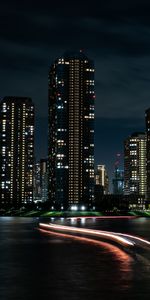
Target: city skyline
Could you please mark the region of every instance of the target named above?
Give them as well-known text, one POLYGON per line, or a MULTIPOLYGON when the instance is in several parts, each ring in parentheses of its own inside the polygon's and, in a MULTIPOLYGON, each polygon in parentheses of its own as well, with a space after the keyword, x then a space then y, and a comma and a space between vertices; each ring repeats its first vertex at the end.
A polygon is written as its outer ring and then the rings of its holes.
POLYGON ((148 300, 150 291, 150 106, 150 0, 95 0, 91 1, 83 0, 46 1, 32 0, 0 0, 0 7, 0 181, 0 299, 11 300, 55 299, 65 300, 69 299, 76 300, 117 299, 148 300))

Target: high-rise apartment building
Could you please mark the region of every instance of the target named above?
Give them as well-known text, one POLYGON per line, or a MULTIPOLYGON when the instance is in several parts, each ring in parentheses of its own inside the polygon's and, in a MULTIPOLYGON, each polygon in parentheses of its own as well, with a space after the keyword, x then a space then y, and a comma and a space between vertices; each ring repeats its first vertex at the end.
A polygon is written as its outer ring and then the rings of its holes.
POLYGON ((107 172, 106 167, 105 165, 97 165, 97 167, 95 171, 95 184, 97 185, 101 185, 99 186, 103 187, 104 194, 108 194, 109 190, 109 183, 108 176, 107 172))
POLYGON ((89 60, 82 52, 66 54, 62 57, 56 60, 50 69, 49 76, 49 151, 48 155, 49 175, 49 199, 53 205, 68 207, 74 205, 84 204, 91 207, 94 200, 94 104, 95 100, 94 83, 94 66, 93 61, 89 60))
POLYGON ((20 97, 4 97, 0 103, 0 198, 2 203, 10 205, 17 206, 27 202, 32 202, 33 198, 33 173, 34 151, 34 106, 32 101, 30 98, 20 97))
POLYGON ((147 158, 146 162, 146 166, 147 180, 147 193, 146 197, 149 202, 150 200, 150 108, 148 109, 147 109, 145 113, 146 127, 146 143, 147 141, 146 148, 146 158, 147 158))
POLYGON ((42 201, 46 201, 47 200, 48 192, 48 181, 47 166, 47 159, 44 159, 44 158, 40 160, 40 179, 41 195, 41 199, 42 201))
POLYGON ((33 201, 38 202, 36 201, 41 201, 41 182, 40 178, 41 180, 40 175, 41 171, 40 168, 40 162, 36 162, 34 165, 34 169, 33 182, 33 201))
POLYGON ((133 194, 146 196, 146 183, 147 179, 146 172, 146 137, 144 133, 134 133, 129 137, 125 140, 124 147, 124 193, 127 194, 133 194))
POLYGON ((40 161, 35 163, 34 168, 34 201, 40 201, 42 202, 47 201, 48 188, 47 184, 48 180, 47 171, 47 160, 45 157, 44 159, 40 159, 40 161))

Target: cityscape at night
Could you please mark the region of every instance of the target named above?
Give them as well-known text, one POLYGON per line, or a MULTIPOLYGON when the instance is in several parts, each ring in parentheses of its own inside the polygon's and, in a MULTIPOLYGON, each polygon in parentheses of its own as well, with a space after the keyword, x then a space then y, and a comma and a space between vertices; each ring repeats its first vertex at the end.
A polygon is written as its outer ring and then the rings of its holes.
POLYGON ((150 120, 150 43, 149 39, 150 23, 150 4, 145 0, 128 1, 108 0, 104 2, 95 0, 91 3, 86 1, 43 2, 35 1, 23 3, 17 0, 2 0, 0 6, 1 13, 0 42, 0 166, 0 299, 11 300, 22 299, 70 299, 74 300, 95 299, 107 300, 111 298, 148 300, 150 292, 150 120))

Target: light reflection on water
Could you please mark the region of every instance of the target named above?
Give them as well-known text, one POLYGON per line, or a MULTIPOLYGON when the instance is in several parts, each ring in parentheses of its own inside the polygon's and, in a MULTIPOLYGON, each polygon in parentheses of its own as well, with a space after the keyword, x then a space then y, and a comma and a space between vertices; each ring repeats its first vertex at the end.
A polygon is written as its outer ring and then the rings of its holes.
MULTIPOLYGON (((98 241, 94 241, 89 238, 79 237, 71 237, 66 234, 59 234, 55 233, 51 234, 40 232, 35 228, 35 224, 38 220, 30 218, 0 218, 0 299, 8 300, 53 299, 64 300, 69 299, 74 300, 87 299, 91 300, 98 299, 106 300, 117 297, 121 300, 124 299, 148 300, 150 291, 150 255, 149 251, 131 255, 110 244, 98 241)), ((148 239, 150 235, 150 220, 109 220, 98 221, 92 220, 86 220, 84 224, 78 221, 71 225, 97 229, 122 232, 138 235, 148 239)), ((60 220, 56 219, 54 222, 67 225, 72 221, 60 220)), ((50 222, 49 218, 46 222, 50 222)))
MULTIPOLYGON (((106 254, 112 258, 110 259, 116 262, 117 266, 117 272, 119 272, 119 277, 117 281, 120 286, 120 288, 125 289, 129 289, 131 281, 132 275, 132 265, 134 262, 134 258, 130 255, 124 251, 123 251, 119 248, 109 243, 96 240, 85 237, 77 236, 73 236, 65 233, 61 233, 49 231, 43 229, 39 229, 40 231, 41 232, 47 235, 59 237, 64 237, 62 238, 74 240, 79 242, 88 244, 90 246, 97 246, 102 248, 103 250, 103 254, 106 254), (124 278, 126 282, 125 284, 124 282, 124 278)), ((81 224, 85 224, 85 219, 81 219, 81 224)), ((75 220, 71 220, 71 224, 76 222, 75 220)))

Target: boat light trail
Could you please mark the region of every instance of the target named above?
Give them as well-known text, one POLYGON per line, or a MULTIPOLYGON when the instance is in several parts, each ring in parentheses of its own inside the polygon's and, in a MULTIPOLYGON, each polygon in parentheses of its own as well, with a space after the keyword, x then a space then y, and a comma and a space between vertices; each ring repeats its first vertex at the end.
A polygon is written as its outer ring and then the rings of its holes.
POLYGON ((123 245, 130 246, 134 246, 135 244, 134 242, 130 241, 125 237, 121 236, 118 236, 116 233, 112 232, 103 231, 97 230, 88 229, 75 227, 66 226, 53 224, 50 223, 50 224, 39 223, 39 227, 43 227, 48 229, 55 230, 68 231, 76 233, 90 234, 90 235, 102 237, 107 238, 114 241, 119 243, 123 245))
MULTIPOLYGON (((129 219, 138 218, 135 216, 96 216, 84 217, 80 216, 82 217, 70 217, 66 219, 71 220, 75 220, 90 219, 94 219, 92 218, 97 219, 129 219)), ((119 236, 122 236, 133 239, 137 241, 141 242, 145 244, 150 245, 150 241, 144 239, 139 237, 128 234, 115 232, 116 233, 112 232, 108 232, 114 234, 115 234, 119 236)))
POLYGON ((148 245, 150 245, 150 242, 142 238, 135 236, 127 234, 117 233, 116 232, 117 235, 122 236, 128 237, 135 240, 142 242, 148 245))

